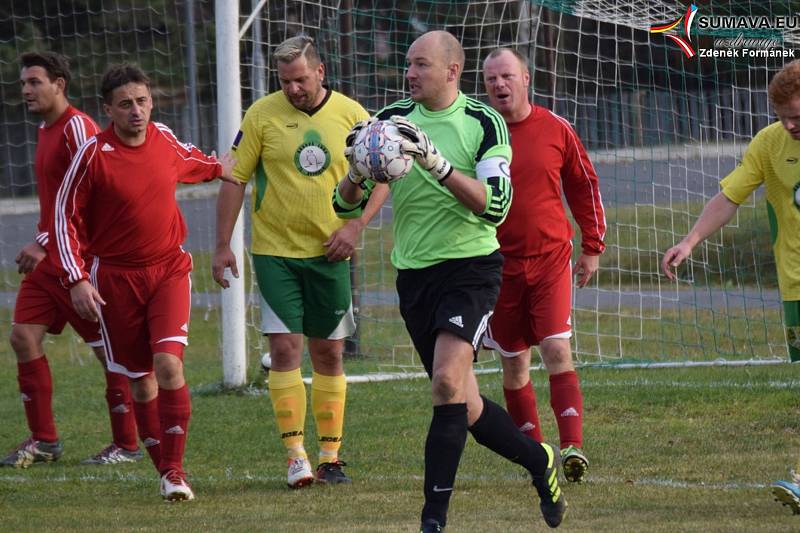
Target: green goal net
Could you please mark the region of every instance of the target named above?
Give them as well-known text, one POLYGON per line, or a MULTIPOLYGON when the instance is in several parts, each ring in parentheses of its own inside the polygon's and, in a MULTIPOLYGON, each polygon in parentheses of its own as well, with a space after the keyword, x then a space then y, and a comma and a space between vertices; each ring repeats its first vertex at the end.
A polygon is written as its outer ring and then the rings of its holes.
MULTIPOLYGON (((753 134, 774 120, 766 96, 767 81, 790 57, 701 57, 701 51, 770 45, 772 49, 792 50, 798 41, 798 28, 720 28, 707 23, 725 17, 748 17, 766 20, 790 16, 798 7, 790 1, 736 2, 699 7, 687 35, 687 5, 677 2, 636 1, 449 1, 319 0, 279 2, 240 1, 242 34, 240 49, 243 107, 279 88, 270 56, 278 42, 301 31, 318 39, 331 86, 359 100, 371 112, 405 95, 405 52, 413 40, 427 30, 448 29, 463 43, 467 60, 460 88, 469 95, 484 98, 480 64, 494 46, 514 46, 530 58, 533 100, 571 121, 584 143, 599 174, 608 226, 600 270, 589 287, 574 292, 573 349, 582 363, 669 362, 679 363, 786 359, 786 348, 765 204, 760 192, 742 206, 733 222, 698 248, 673 283, 658 272, 661 255, 690 229, 706 201, 719 191, 719 181, 735 166, 753 134), (676 38, 687 44, 696 55, 689 57, 676 38)), ((0 334, 5 337, 19 280, 13 259, 36 222, 32 160, 35 144, 35 120, 25 115, 19 94, 17 55, 31 49, 52 49, 70 55, 76 74, 69 93, 73 101, 105 125, 97 89, 105 64, 122 60, 137 61, 155 78, 156 118, 170 125, 179 137, 208 150, 216 147, 216 89, 226 80, 216 80, 214 1, 119 1, 110 6, 98 1, 24 2, 13 0, 0 6, 0 95, 4 103, 1 133, 4 156, 0 187, 0 312, 5 318, 0 334)), ((367 370, 420 368, 397 311, 393 269, 390 263, 392 209, 389 202, 365 232, 353 270, 360 331, 347 347, 367 370)), ((191 230, 187 247, 195 255, 193 334, 206 324, 214 331, 219 317, 219 293, 208 272, 214 245, 214 187, 178 191, 191 230)), ((248 350, 251 368, 268 346, 256 331, 258 315, 255 281, 248 278, 248 350)), ((489 366, 497 363, 488 351, 480 359, 489 366)))

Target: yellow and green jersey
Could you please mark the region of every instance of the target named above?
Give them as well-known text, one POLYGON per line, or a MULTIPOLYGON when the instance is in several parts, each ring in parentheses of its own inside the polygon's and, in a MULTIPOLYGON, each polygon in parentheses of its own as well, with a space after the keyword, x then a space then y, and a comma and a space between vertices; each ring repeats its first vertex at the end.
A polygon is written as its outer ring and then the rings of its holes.
POLYGON ((763 129, 754 137, 745 153, 741 164, 721 181, 722 192, 728 199, 737 204, 743 203, 755 189, 764 184, 780 292, 784 301, 800 300, 800 141, 794 140, 779 121, 763 129))
POLYGON ((293 258, 305 258, 321 256, 326 252, 322 244, 344 222, 335 215, 330 199, 332 191, 348 171, 348 164, 343 154, 346 136, 354 124, 370 116, 356 101, 329 89, 323 103, 310 113, 296 109, 279 90, 256 101, 247 111, 233 146, 234 155, 238 161, 232 174, 243 183, 255 178, 251 204, 252 226, 252 253, 259 255, 270 255, 293 258))

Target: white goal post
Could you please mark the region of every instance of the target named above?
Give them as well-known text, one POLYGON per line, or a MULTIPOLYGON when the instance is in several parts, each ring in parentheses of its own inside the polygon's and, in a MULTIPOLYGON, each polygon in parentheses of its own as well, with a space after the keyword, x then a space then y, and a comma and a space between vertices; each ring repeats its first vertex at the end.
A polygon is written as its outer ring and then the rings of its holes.
MULTIPOLYGON (((239 3, 227 0, 216 0, 216 27, 217 79, 226 81, 218 84, 217 100, 218 110, 218 153, 223 153, 229 150, 238 129, 242 112, 240 80, 239 47, 239 3)), ((230 286, 222 291, 221 297, 222 313, 222 339, 223 385, 228 388, 240 387, 246 384, 247 372, 245 307, 244 230, 243 214, 240 210, 233 232, 230 244, 237 261, 238 271, 241 275, 237 278, 232 276, 230 270, 226 269, 225 276, 230 286)))

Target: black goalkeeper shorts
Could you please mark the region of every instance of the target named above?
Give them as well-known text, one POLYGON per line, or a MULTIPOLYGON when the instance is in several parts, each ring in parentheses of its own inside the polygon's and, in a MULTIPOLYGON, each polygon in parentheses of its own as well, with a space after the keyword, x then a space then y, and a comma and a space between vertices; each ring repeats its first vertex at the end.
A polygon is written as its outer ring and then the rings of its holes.
POLYGON ((462 338, 471 344, 476 355, 481 345, 484 333, 498 297, 502 276, 503 257, 498 250, 487 256, 448 260, 426 268, 399 270, 396 284, 399 297, 401 315, 427 373, 431 377, 436 339, 439 330, 446 330, 462 338))

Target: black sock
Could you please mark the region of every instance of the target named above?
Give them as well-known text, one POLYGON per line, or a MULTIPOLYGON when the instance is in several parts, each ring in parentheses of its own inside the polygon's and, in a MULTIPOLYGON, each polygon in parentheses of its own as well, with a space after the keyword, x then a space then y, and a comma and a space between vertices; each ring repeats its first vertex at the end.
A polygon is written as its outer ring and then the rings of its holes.
POLYGON ((446 523, 447 511, 459 462, 466 442, 467 430, 467 407, 465 403, 434 406, 432 418, 425 446, 425 475, 424 486, 425 504, 422 511, 421 520, 434 519, 443 527, 446 523))
POLYGON ((534 476, 542 476, 547 467, 548 459, 547 454, 543 447, 520 431, 508 413, 501 407, 485 397, 481 396, 483 400, 483 410, 481 415, 478 419, 469 429, 477 442, 505 458, 524 467, 534 476))

